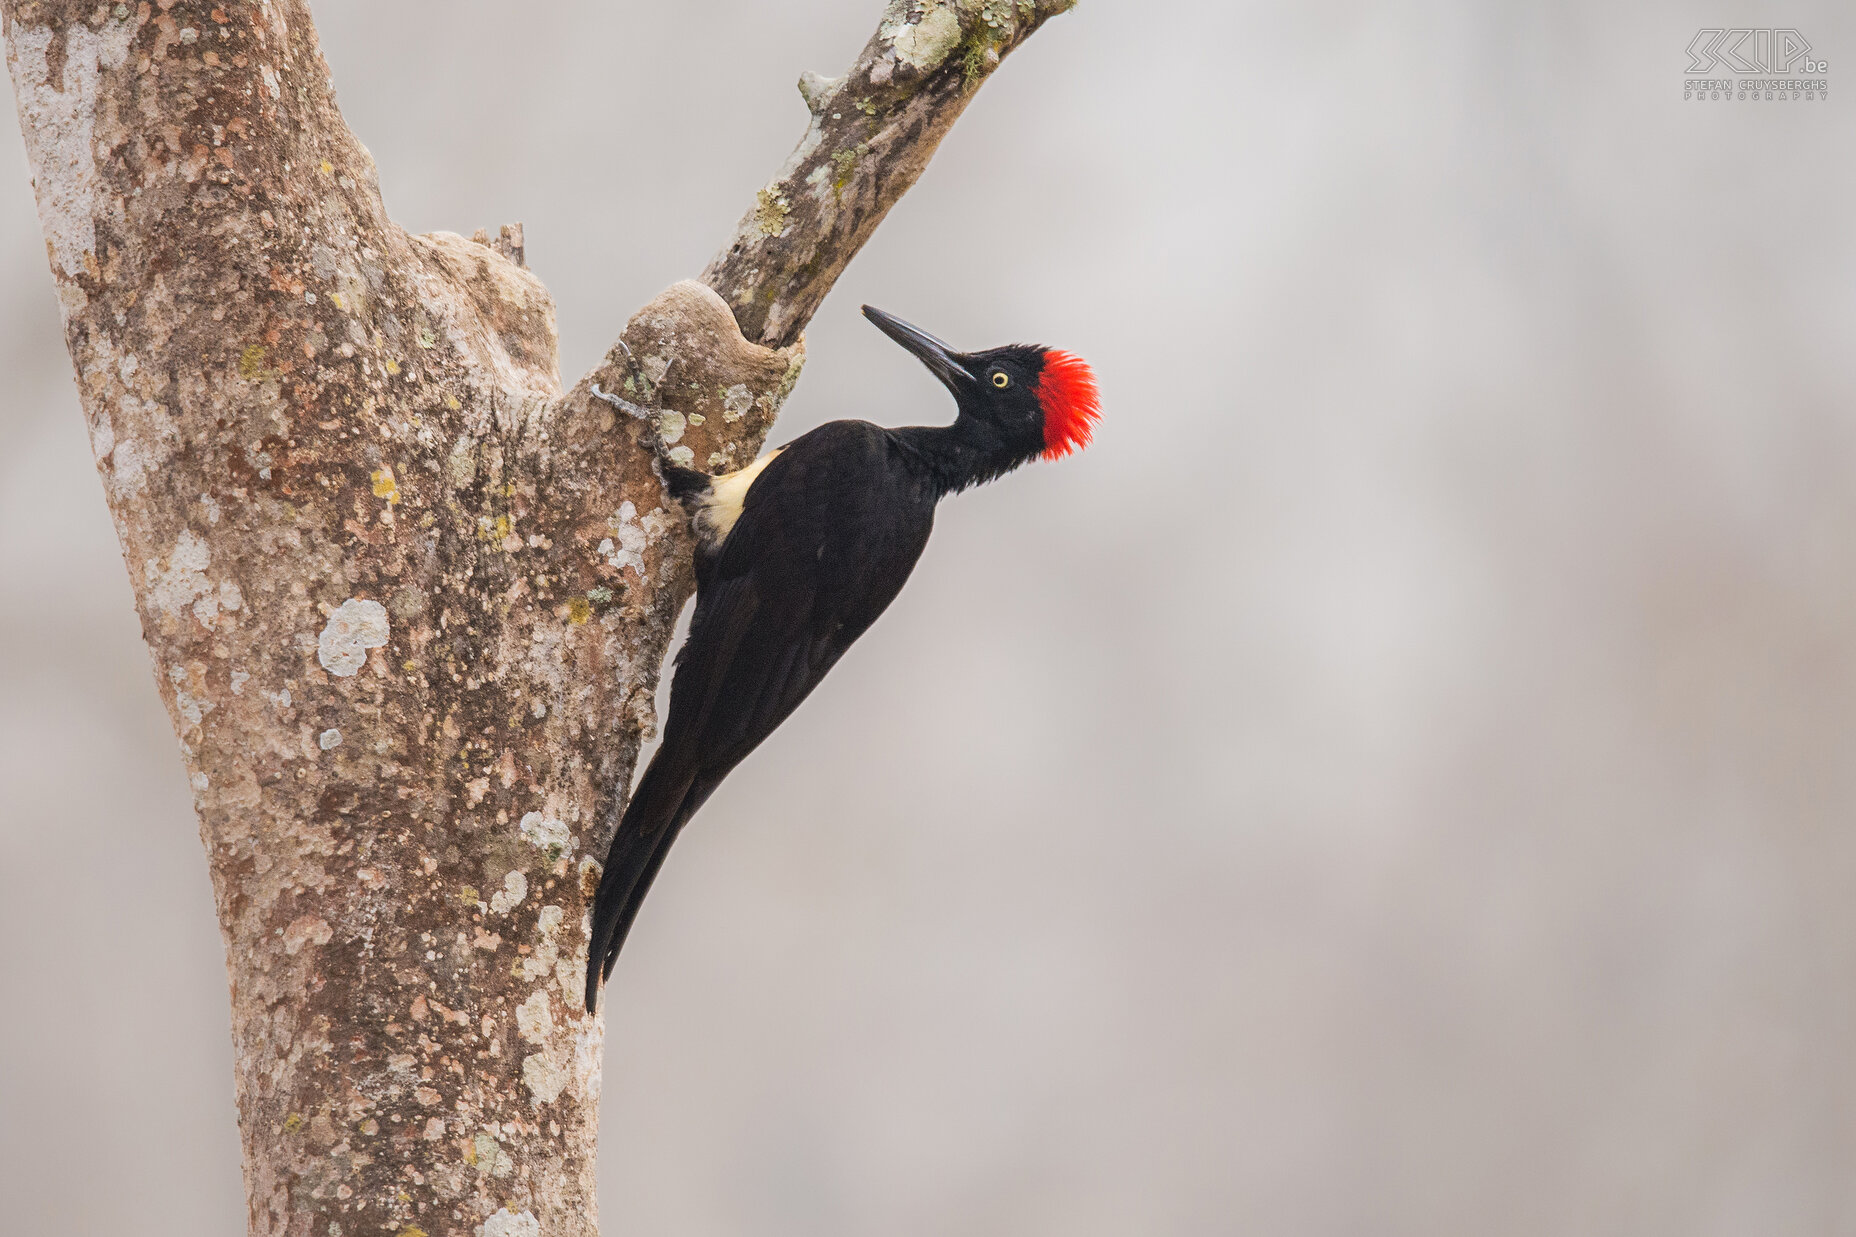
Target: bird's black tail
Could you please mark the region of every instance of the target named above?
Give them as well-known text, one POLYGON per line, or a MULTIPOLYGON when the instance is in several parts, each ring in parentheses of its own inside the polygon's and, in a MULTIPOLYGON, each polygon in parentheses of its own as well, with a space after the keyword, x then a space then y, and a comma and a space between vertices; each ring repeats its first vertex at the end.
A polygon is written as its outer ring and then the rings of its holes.
POLYGON ((595 901, 588 958, 586 1009, 595 1012, 601 980, 609 976, 640 907, 677 834, 713 788, 713 783, 668 770, 654 760, 641 780, 614 835, 595 901))

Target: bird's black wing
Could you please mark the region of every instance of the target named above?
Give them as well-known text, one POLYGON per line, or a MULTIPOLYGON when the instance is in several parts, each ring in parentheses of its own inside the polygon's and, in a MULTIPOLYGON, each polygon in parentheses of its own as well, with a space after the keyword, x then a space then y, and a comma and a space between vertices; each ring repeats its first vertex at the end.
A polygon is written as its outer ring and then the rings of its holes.
POLYGON ((616 832, 596 902, 588 982, 588 1009, 597 1000, 597 975, 609 974, 627 930, 674 836, 720 781, 794 710, 901 589, 920 554, 932 525, 933 501, 908 489, 909 480, 899 472, 884 431, 861 423, 838 421, 799 438, 765 468, 745 497, 740 517, 703 569, 689 636, 678 655, 663 740, 616 832))
POLYGON ((679 658, 672 703, 673 721, 685 677, 692 681, 691 710, 699 709, 700 759, 704 771, 719 778, 746 756, 794 710, 897 595, 919 557, 932 526, 933 500, 915 493, 892 455, 887 432, 862 422, 836 422, 800 438, 769 465, 746 496, 742 512, 710 568, 711 614, 705 617, 699 595, 697 619, 719 620, 726 588, 743 579, 758 608, 735 648, 724 650, 717 641, 690 639, 679 658))

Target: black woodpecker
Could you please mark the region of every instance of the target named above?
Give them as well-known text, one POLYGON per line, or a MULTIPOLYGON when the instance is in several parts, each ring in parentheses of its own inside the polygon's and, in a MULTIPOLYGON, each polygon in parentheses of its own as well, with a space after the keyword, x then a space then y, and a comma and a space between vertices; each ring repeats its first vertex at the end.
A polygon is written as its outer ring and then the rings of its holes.
POLYGON ((951 426, 888 428, 855 419, 827 423, 726 476, 664 465, 668 488, 691 514, 696 538, 696 606, 688 637, 678 653, 662 744, 638 784, 611 842, 594 908, 586 990, 587 1010, 595 1010, 602 977, 609 976, 639 907, 680 830, 727 775, 795 709, 898 594, 926 545, 939 499, 1013 470, 1040 455, 1053 460, 1087 444, 1099 414, 1096 383, 1088 365, 1069 353, 1021 344, 964 354, 889 314, 865 305, 863 315, 919 359, 953 394, 959 411, 951 426))

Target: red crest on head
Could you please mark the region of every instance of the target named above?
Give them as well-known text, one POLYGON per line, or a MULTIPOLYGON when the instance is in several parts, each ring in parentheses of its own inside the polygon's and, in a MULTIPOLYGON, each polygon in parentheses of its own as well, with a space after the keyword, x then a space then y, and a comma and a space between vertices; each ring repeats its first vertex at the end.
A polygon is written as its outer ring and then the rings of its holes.
POLYGON ((1064 351, 1047 349, 1037 387, 1037 395, 1044 414, 1044 458, 1054 460, 1086 446, 1090 441, 1095 423, 1100 417, 1098 388, 1091 367, 1079 357, 1064 351))

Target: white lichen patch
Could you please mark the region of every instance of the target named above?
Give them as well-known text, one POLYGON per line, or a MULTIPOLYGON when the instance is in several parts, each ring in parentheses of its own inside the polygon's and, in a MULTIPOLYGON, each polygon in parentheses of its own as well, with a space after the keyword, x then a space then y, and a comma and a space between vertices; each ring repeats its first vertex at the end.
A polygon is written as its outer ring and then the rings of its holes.
POLYGON ((353 676, 366 664, 367 650, 386 645, 390 635, 390 621, 385 607, 373 600, 350 598, 332 612, 317 641, 317 659, 330 674, 340 677, 353 676))
MULTIPOLYGON (((585 1102, 596 1105, 603 1086, 603 1023, 601 1019, 589 1017, 581 1020, 574 1039, 574 1069, 579 1082, 579 1095, 585 1102)), ((581 961, 582 971, 585 965, 585 950, 583 945, 581 961)))
POLYGON ((688 420, 683 414, 672 410, 664 410, 657 415, 656 424, 661 442, 667 445, 679 442, 686 430, 688 420))
MULTIPOLYGON (((495 1177, 507 1177, 514 1172, 515 1166, 512 1159, 492 1135, 485 1133, 480 1133, 475 1136, 471 1145, 475 1163, 479 1170, 495 1177)), ((539 1228, 525 1229, 491 1230, 496 1233, 527 1233, 534 1237, 538 1237, 539 1228)), ((497 1214, 507 1215, 506 1211, 497 1214)), ((530 1215, 530 1224, 534 1223, 530 1215)))
POLYGON ((530 953, 522 957, 518 974, 526 981, 542 980, 551 973, 562 995, 562 1000, 570 1006, 581 998, 587 963, 586 937, 580 936, 577 950, 564 954, 558 934, 566 919, 561 907, 554 905, 542 906, 538 919, 538 941, 530 953))
POLYGON ((552 859, 572 851, 575 841, 564 823, 558 820, 544 817, 541 812, 529 812, 520 820, 519 829, 521 837, 536 848, 549 852, 552 859))
MULTIPOLYGON (((81 366, 83 384, 98 389, 106 383, 120 388, 111 403, 100 400, 91 403, 88 412, 93 452, 99 467, 108 469, 107 483, 119 502, 140 496, 149 477, 158 475, 181 443, 178 424, 165 405, 156 400, 142 398, 129 388, 142 367, 125 368, 107 339, 99 338, 92 343, 92 356, 81 366)), ((208 508, 208 523, 215 523, 208 508)))
POLYGON ((961 25, 959 17, 951 8, 936 5, 921 15, 919 22, 909 23, 904 14, 884 21, 880 28, 880 35, 893 46, 897 59, 922 72, 928 72, 941 64, 961 40, 961 25))
POLYGON ((147 475, 158 467, 161 459, 151 458, 140 442, 134 437, 126 437, 119 441, 113 441, 111 456, 111 479, 119 492, 126 495, 136 494, 143 488, 147 475))
POLYGON ((177 690, 176 695, 176 710, 190 726, 197 726, 201 724, 205 715, 213 710, 215 706, 211 701, 196 697, 184 690, 177 690))
POLYGON ((621 571, 629 567, 635 570, 642 576, 644 564, 643 554, 650 541, 650 536, 633 503, 628 500, 623 503, 608 525, 615 536, 600 541, 598 552, 612 567, 621 571))
POLYGON ((477 1237, 540 1237, 541 1231, 539 1223, 535 1216, 527 1210, 512 1213, 506 1208, 501 1208, 475 1230, 477 1237))
POLYGON ((753 407, 754 399, 746 383, 738 383, 727 388, 724 393, 723 417, 726 422, 738 421, 753 407))
POLYGON ((501 889, 491 897, 489 905, 492 912, 499 914, 505 914, 521 903, 526 896, 528 889, 526 876, 520 870, 508 872, 503 881, 501 889))
POLYGON ((522 1068, 523 1081, 530 1091, 536 1103, 550 1103, 555 1101, 566 1088, 570 1080, 569 1071, 553 1050, 528 1055, 524 1058, 522 1068))
POLYGON ((522 1039, 538 1047, 545 1047, 555 1030, 549 995, 545 989, 535 991, 515 1008, 518 1033, 522 1039))
MULTIPOLYGON (((559 969, 561 962, 559 944, 555 936, 564 921, 564 913, 559 906, 547 905, 542 907, 538 917, 538 942, 534 949, 520 960, 520 976, 527 981, 538 980, 559 969)), ((566 1000, 573 1000, 574 991, 570 986, 566 991, 566 1000)))
POLYGON ((189 529, 183 529, 164 564, 151 559, 144 564, 145 597, 152 608, 171 619, 179 619, 184 611, 191 609, 196 619, 210 629, 220 608, 238 609, 242 600, 235 585, 217 590, 205 574, 211 562, 211 551, 207 543, 189 529))
POLYGON ((15 19, 7 32, 10 69, 30 165, 37 170, 35 184, 42 227, 54 270, 70 279, 85 272, 87 262, 95 262, 96 216, 108 206, 103 200, 104 185, 97 163, 99 144, 95 121, 100 112, 99 95, 102 73, 122 67, 139 26, 127 21, 104 22, 98 30, 79 20, 34 26, 15 19), (62 75, 52 81, 51 46, 55 33, 64 40, 62 75))
POLYGON ((168 679, 175 687, 175 704, 177 713, 190 726, 200 726, 205 715, 215 710, 216 704, 204 694, 205 668, 196 663, 189 666, 175 665, 169 668, 168 679))
POLYGON ((321 732, 318 737, 318 744, 321 750, 327 751, 339 746, 343 740, 340 730, 335 728, 330 728, 321 732))

